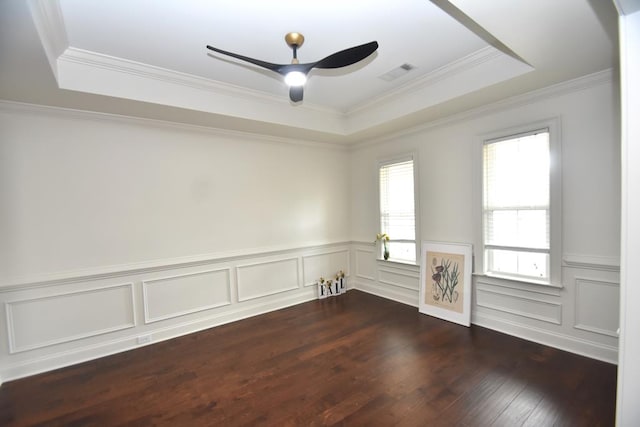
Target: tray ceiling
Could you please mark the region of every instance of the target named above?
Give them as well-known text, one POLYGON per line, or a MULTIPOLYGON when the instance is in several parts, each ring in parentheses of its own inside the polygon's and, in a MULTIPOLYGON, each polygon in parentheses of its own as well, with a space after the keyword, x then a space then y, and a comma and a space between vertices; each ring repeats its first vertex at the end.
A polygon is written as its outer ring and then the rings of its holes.
MULTIPOLYGON (((265 127, 266 133, 325 137, 318 138, 338 141, 407 123, 407 117, 427 117, 443 105, 458 110, 475 106, 464 102, 465 97, 478 100, 477 94, 496 88, 494 97, 515 94, 611 67, 616 59, 611 27, 613 8, 597 10, 586 0, 519 2, 517 7, 510 1, 425 0, 291 1, 238 0, 161 2, 151 0, 92 2, 84 0, 29 0, 28 22, 12 21, 11 26, 25 32, 34 27, 58 89, 148 105, 150 110, 166 108, 192 112, 196 122, 209 115, 216 126, 227 118, 230 127, 265 127), (288 100, 288 89, 278 74, 205 50, 207 44, 269 62, 288 63, 292 55, 283 38, 289 31, 303 32, 306 41, 297 54, 302 62, 312 62, 340 50, 374 40, 381 45, 376 53, 362 62, 337 70, 313 70, 305 89, 305 100, 295 105, 288 100), (571 57, 561 58, 576 41, 582 43, 571 57), (411 64, 412 70, 403 73, 402 65, 411 64), (389 80, 389 73, 400 76, 389 80), (529 21, 541 19, 535 26, 529 21)), ((24 6, 13 0, 3 3, 3 14, 24 15, 24 6)), ((0 52, 3 56, 17 54, 6 44, 0 52)), ((16 98, 16 89, 4 88, 11 98, 16 98)))

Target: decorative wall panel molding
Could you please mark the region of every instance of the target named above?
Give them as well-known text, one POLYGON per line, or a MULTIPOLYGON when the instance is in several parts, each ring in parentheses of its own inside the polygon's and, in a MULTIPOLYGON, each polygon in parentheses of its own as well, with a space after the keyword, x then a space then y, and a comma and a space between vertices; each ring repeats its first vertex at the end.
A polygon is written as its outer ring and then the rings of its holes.
POLYGON ((497 331, 528 340, 592 358, 615 364, 618 358, 618 351, 617 347, 593 341, 588 340, 542 328, 531 326, 508 320, 502 317, 487 313, 472 312, 472 323, 476 325, 492 329, 497 331))
POLYGON ((304 302, 317 299, 316 288, 302 286, 300 267, 304 258, 310 265, 323 262, 322 253, 343 261, 350 247, 348 242, 309 246, 301 248, 271 248, 268 252, 256 253, 254 249, 225 255, 224 259, 202 256, 156 261, 142 265, 98 268, 89 271, 89 276, 68 274, 52 275, 47 281, 0 287, 0 305, 6 308, 7 316, 0 318, 0 328, 7 331, 8 341, 0 340, 0 378, 7 381, 124 351, 304 302), (112 285, 115 280, 124 284, 112 285))
MULTIPOLYGON (((409 289, 401 287, 395 287, 386 286, 375 283, 357 281, 355 284, 356 289, 381 297, 408 305, 415 307, 418 307, 418 300, 419 296, 417 290, 409 289)), ((418 315, 417 309, 415 314, 418 315)))
POLYGON ((248 259, 297 253, 304 254, 319 250, 325 250, 339 246, 349 245, 349 242, 331 242, 299 247, 278 246, 230 251, 208 254, 171 258, 135 263, 100 267, 57 273, 48 274, 37 277, 18 279, 10 283, 0 283, 0 292, 31 287, 39 287, 90 281, 99 279, 125 277, 137 274, 147 274, 170 269, 178 269, 208 265, 225 262, 230 263, 248 259))
MULTIPOLYGON (((4 358, 0 364, 0 375, 4 381, 12 380, 90 360, 139 347, 136 340, 140 332, 130 329, 128 334, 112 337, 104 334, 103 339, 96 343, 89 344, 78 341, 79 346, 75 347, 71 350, 54 352, 47 348, 42 349, 47 351, 42 357, 30 357, 29 352, 21 353, 15 356, 26 356, 20 359, 4 358)), ((234 305, 220 309, 198 313, 203 316, 193 318, 189 320, 179 319, 169 319, 170 324, 160 327, 160 323, 155 323, 147 326, 154 329, 145 329, 144 334, 152 335, 153 343, 163 341, 242 319, 305 302, 316 298, 315 293, 306 288, 306 292, 277 295, 277 298, 271 298, 267 301, 257 299, 246 304, 234 305)))
POLYGON ((575 295, 575 317, 574 328, 618 338, 617 330, 619 326, 619 308, 620 288, 619 283, 607 281, 590 279, 576 278, 575 295), (617 309, 610 309, 614 307, 617 309))
POLYGON ((356 277, 360 278, 375 281, 375 269, 376 271, 375 263, 374 250, 369 249, 355 248, 355 271, 356 277))
POLYGON ((476 287, 476 306, 533 319, 558 325, 562 324, 562 304, 558 302, 554 302, 502 292, 482 286, 479 282, 476 287))
POLYGON ((231 304, 231 293, 230 268, 207 270, 166 277, 142 280, 145 323, 150 323, 231 304))
POLYGON ((133 283, 126 283, 40 297, 20 299, 5 302, 9 348, 10 354, 46 347, 135 327, 135 317, 133 291, 133 283))
POLYGON ((481 274, 473 274, 472 280, 479 284, 501 288, 505 293, 509 290, 519 291, 529 295, 539 294, 560 297, 563 288, 555 286, 520 281, 499 277, 494 277, 481 274))
POLYGON ((338 250, 302 256, 303 276, 303 282, 305 287, 312 286, 316 286, 317 281, 320 277, 327 278, 331 278, 342 269, 347 277, 349 272, 350 258, 349 249, 338 250))
POLYGON ((379 266, 378 271, 378 281, 381 283, 399 287, 416 291, 419 291, 420 274, 410 270, 405 270, 397 268, 379 266))
POLYGON ((237 266, 236 269, 238 300, 240 302, 272 295, 293 290, 298 289, 299 277, 299 269, 298 258, 286 258, 259 262, 237 266))
POLYGON ((620 272, 620 261, 618 257, 591 256, 570 254, 565 254, 563 257, 563 263, 565 267, 584 269, 590 269, 614 272, 620 272))

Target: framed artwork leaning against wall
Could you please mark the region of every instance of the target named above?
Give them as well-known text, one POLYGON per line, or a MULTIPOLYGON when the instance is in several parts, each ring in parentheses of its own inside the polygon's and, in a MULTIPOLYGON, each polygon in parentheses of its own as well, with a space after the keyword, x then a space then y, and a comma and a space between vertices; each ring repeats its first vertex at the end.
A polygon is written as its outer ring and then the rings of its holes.
POLYGON ((471 284, 472 262, 472 244, 423 241, 421 249, 421 258, 420 291, 419 312, 469 327, 471 315, 471 284))

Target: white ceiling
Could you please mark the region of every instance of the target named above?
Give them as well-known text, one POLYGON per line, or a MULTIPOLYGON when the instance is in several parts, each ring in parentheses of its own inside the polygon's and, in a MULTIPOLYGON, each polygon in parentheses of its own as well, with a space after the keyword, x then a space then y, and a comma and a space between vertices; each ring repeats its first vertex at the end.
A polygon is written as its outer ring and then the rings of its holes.
POLYGON ((154 118, 300 138, 345 143, 380 134, 608 68, 616 66, 616 15, 613 3, 606 0, 433 0, 356 0, 202 1, 112 0, 103 2, 80 0, 4 0, 0 4, 0 98, 154 118), (269 62, 290 63, 291 53, 283 38, 290 30, 303 33, 306 41, 297 54, 302 62, 312 62, 343 49, 375 40, 381 45, 376 53, 362 62, 339 70, 312 70, 303 102, 296 106, 288 100, 288 90, 278 74, 206 50, 206 44, 269 62), (378 77, 407 62, 416 69, 389 83, 378 77), (455 20, 435 4, 460 9, 455 20))

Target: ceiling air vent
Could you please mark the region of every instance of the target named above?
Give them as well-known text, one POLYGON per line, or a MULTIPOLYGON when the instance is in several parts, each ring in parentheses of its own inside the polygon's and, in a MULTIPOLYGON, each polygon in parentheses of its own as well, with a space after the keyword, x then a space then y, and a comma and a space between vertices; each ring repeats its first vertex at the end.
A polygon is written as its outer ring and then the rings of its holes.
POLYGON ((416 67, 408 63, 405 63, 401 65, 382 75, 379 78, 386 81, 391 81, 403 76, 416 67))

